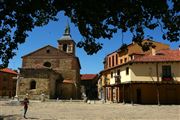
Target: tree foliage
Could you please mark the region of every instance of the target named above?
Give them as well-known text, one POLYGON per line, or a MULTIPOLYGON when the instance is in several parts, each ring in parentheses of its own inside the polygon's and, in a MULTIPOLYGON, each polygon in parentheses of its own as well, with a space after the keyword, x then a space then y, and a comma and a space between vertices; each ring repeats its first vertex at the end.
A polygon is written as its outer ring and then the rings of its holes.
MULTIPOLYGON (((17 49, 19 44, 23 43, 28 36, 27 32, 32 31, 34 27, 38 26, 42 26, 48 24, 50 20, 57 20, 56 16, 59 11, 64 11, 65 15, 69 17, 73 23, 77 26, 80 32, 84 39, 77 44, 77 46, 83 48, 90 55, 98 52, 102 48, 102 44, 97 40, 100 38, 106 38, 111 39, 114 33, 116 33, 119 28, 124 32, 130 31, 133 35, 132 40, 138 44, 143 47, 142 41, 145 37, 145 29, 153 30, 158 27, 160 27, 162 31, 162 37, 164 40, 175 41, 179 41, 180 33, 180 1, 178 0, 66 0, 68 1, 62 0, 0 0, 0 58, 2 62, 1 67, 7 67, 9 59, 11 59, 15 54, 14 50, 17 49)), ((147 43, 145 46, 147 47, 147 43)))

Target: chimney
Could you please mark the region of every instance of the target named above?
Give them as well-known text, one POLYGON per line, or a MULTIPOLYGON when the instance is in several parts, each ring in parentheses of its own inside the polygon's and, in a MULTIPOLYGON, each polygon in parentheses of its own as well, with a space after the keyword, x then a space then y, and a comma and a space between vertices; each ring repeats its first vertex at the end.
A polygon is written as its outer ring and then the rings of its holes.
POLYGON ((151 49, 151 53, 153 56, 156 55, 156 49, 152 47, 151 49))

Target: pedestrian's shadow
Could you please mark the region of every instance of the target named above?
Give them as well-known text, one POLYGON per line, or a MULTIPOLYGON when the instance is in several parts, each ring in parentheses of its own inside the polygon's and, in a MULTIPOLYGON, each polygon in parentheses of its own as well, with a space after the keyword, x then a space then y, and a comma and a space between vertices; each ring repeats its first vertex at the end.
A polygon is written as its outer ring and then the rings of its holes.
POLYGON ((25 118, 28 119, 38 119, 40 118, 30 117, 25 118))

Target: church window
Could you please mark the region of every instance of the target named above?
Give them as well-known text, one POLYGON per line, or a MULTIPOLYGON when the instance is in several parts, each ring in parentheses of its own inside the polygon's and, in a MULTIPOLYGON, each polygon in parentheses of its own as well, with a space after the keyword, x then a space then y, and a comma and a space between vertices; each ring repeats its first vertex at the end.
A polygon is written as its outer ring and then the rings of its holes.
POLYGON ((48 49, 47 48, 46 53, 50 53, 50 50, 48 49))
POLYGON ((64 44, 63 47, 63 51, 65 51, 66 53, 68 45, 66 44, 64 44))
POLYGON ((45 62, 43 65, 46 67, 51 67, 51 63, 49 62, 45 62))
POLYGON ((30 85, 30 89, 36 89, 36 81, 32 80, 34 81, 31 81, 30 85))

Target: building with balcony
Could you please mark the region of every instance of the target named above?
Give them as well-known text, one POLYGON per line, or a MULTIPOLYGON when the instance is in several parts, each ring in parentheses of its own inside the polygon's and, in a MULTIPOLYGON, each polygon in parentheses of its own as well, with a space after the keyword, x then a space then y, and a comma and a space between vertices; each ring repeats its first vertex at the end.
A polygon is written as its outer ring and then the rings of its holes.
POLYGON ((180 74, 179 70, 180 66, 180 50, 170 50, 168 45, 152 41, 146 40, 144 42, 148 41, 153 43, 156 47, 149 50, 150 51, 144 52, 142 51, 140 46, 135 43, 129 44, 125 50, 118 50, 106 56, 104 64, 105 65, 104 70, 100 72, 101 76, 98 82, 100 86, 98 90, 102 90, 101 94, 102 94, 104 100, 114 102, 134 103, 145 104, 180 104, 180 96, 177 95, 180 93, 180 74))

